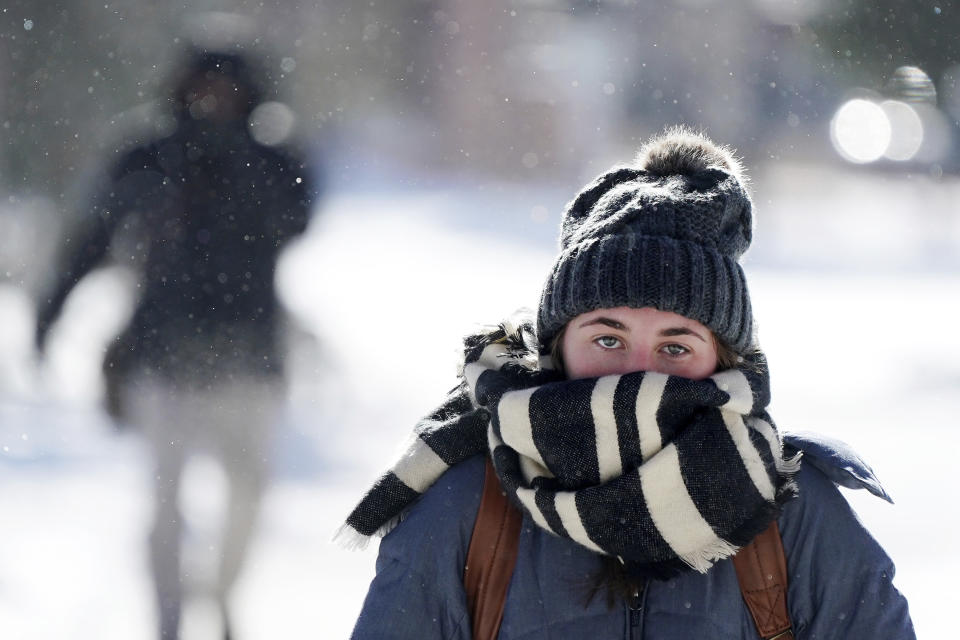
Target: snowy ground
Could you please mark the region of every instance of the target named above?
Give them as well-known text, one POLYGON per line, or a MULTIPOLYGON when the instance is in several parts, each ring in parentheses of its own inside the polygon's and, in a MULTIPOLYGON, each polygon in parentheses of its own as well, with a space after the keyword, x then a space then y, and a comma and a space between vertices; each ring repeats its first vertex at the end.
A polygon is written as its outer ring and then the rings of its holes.
MULTIPOLYGON (((362 490, 387 463, 414 421, 452 385, 458 337, 478 322, 493 322, 520 305, 533 306, 552 256, 559 208, 571 189, 533 191, 489 185, 425 193, 396 191, 334 194, 302 243, 289 252, 280 276, 285 298, 302 325, 320 337, 294 340, 294 379, 289 407, 277 436, 275 480, 266 498, 260 529, 235 598, 237 638, 346 638, 372 575, 375 550, 348 553, 327 542, 362 490)), ((824 431, 853 444, 877 472, 897 504, 892 506, 856 491, 846 495, 898 564, 897 585, 908 595, 919 637, 949 637, 960 561, 955 541, 960 512, 944 489, 951 485, 960 410, 960 259, 960 185, 854 175, 839 176, 798 168, 759 177, 757 246, 747 263, 756 315, 773 374, 773 415, 782 428, 824 431), (821 184, 813 193, 796 193, 797 184, 821 184)), ((101 274, 71 307, 43 378, 35 376, 28 348, 31 310, 18 291, 0 288, 0 511, 4 525, 0 556, 0 627, 5 638, 151 639, 153 613, 142 543, 149 520, 147 458, 135 434, 116 434, 97 407, 96 353, 108 327, 122 319, 125 280, 116 274, 101 274)), ((190 584, 208 582, 223 477, 210 461, 199 457, 189 470, 187 495, 190 584)), ((211 602, 199 600, 186 610, 186 640, 217 637, 211 602)))

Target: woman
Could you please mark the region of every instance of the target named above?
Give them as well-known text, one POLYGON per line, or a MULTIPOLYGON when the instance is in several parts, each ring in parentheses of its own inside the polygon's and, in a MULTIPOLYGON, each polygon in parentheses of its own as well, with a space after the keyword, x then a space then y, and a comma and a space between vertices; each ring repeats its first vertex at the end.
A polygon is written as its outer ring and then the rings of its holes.
POLYGON ((768 374, 754 336, 750 301, 739 259, 751 242, 752 208, 736 158, 701 135, 677 128, 647 143, 632 165, 615 167, 592 182, 569 204, 563 220, 560 252, 544 288, 536 320, 513 320, 468 341, 461 384, 440 408, 418 424, 406 455, 378 481, 348 519, 344 532, 359 539, 384 532, 374 579, 354 631, 354 638, 470 638, 472 625, 464 588, 464 565, 484 484, 485 457, 490 457, 502 490, 524 514, 516 560, 500 626, 499 638, 757 638, 758 630, 745 603, 731 557, 776 521, 787 561, 789 616, 795 638, 914 638, 906 602, 892 584, 893 564, 839 495, 835 482, 886 496, 868 467, 841 444, 814 437, 780 437, 765 409, 769 401, 768 374))

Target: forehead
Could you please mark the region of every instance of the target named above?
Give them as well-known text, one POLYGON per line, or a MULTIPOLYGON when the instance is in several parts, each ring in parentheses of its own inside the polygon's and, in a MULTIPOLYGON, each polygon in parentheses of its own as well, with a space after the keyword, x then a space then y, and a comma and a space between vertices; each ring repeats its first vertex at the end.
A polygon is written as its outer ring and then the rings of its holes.
POLYGON ((585 323, 589 323, 602 318, 617 321, 629 329, 641 327, 661 327, 668 326, 700 329, 709 334, 709 329, 699 322, 676 313, 649 307, 638 308, 626 307, 617 307, 593 310, 575 317, 570 324, 572 328, 577 329, 585 323))

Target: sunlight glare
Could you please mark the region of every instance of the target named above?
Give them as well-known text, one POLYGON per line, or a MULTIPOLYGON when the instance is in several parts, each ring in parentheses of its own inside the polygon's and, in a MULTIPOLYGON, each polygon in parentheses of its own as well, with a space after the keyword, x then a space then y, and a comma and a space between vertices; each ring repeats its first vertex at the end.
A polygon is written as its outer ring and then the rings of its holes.
POLYGON ((838 152, 847 160, 857 163, 870 163, 883 156, 891 141, 891 123, 886 113, 879 105, 864 99, 853 99, 840 106, 830 123, 831 141, 838 152))

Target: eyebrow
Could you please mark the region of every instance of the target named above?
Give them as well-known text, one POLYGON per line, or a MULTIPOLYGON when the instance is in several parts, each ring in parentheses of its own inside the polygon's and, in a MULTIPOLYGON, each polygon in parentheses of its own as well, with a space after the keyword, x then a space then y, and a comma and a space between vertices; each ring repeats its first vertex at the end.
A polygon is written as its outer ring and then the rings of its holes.
POLYGON ((629 331, 629 329, 622 323, 613 319, 601 316, 585 322, 578 327, 581 328, 598 324, 607 326, 618 330, 629 331))
MULTIPOLYGON (((621 322, 607 317, 601 316, 585 322, 578 327, 581 328, 599 324, 623 331, 630 332, 629 328, 621 322)), ((706 343, 706 339, 698 333, 691 329, 679 326, 664 329, 659 332, 660 337, 668 337, 684 335, 689 335, 697 338, 706 343)))
POLYGON ((696 332, 691 329, 684 327, 673 327, 662 330, 659 335, 665 337, 684 335, 688 335, 696 337, 706 343, 706 339, 696 332))

